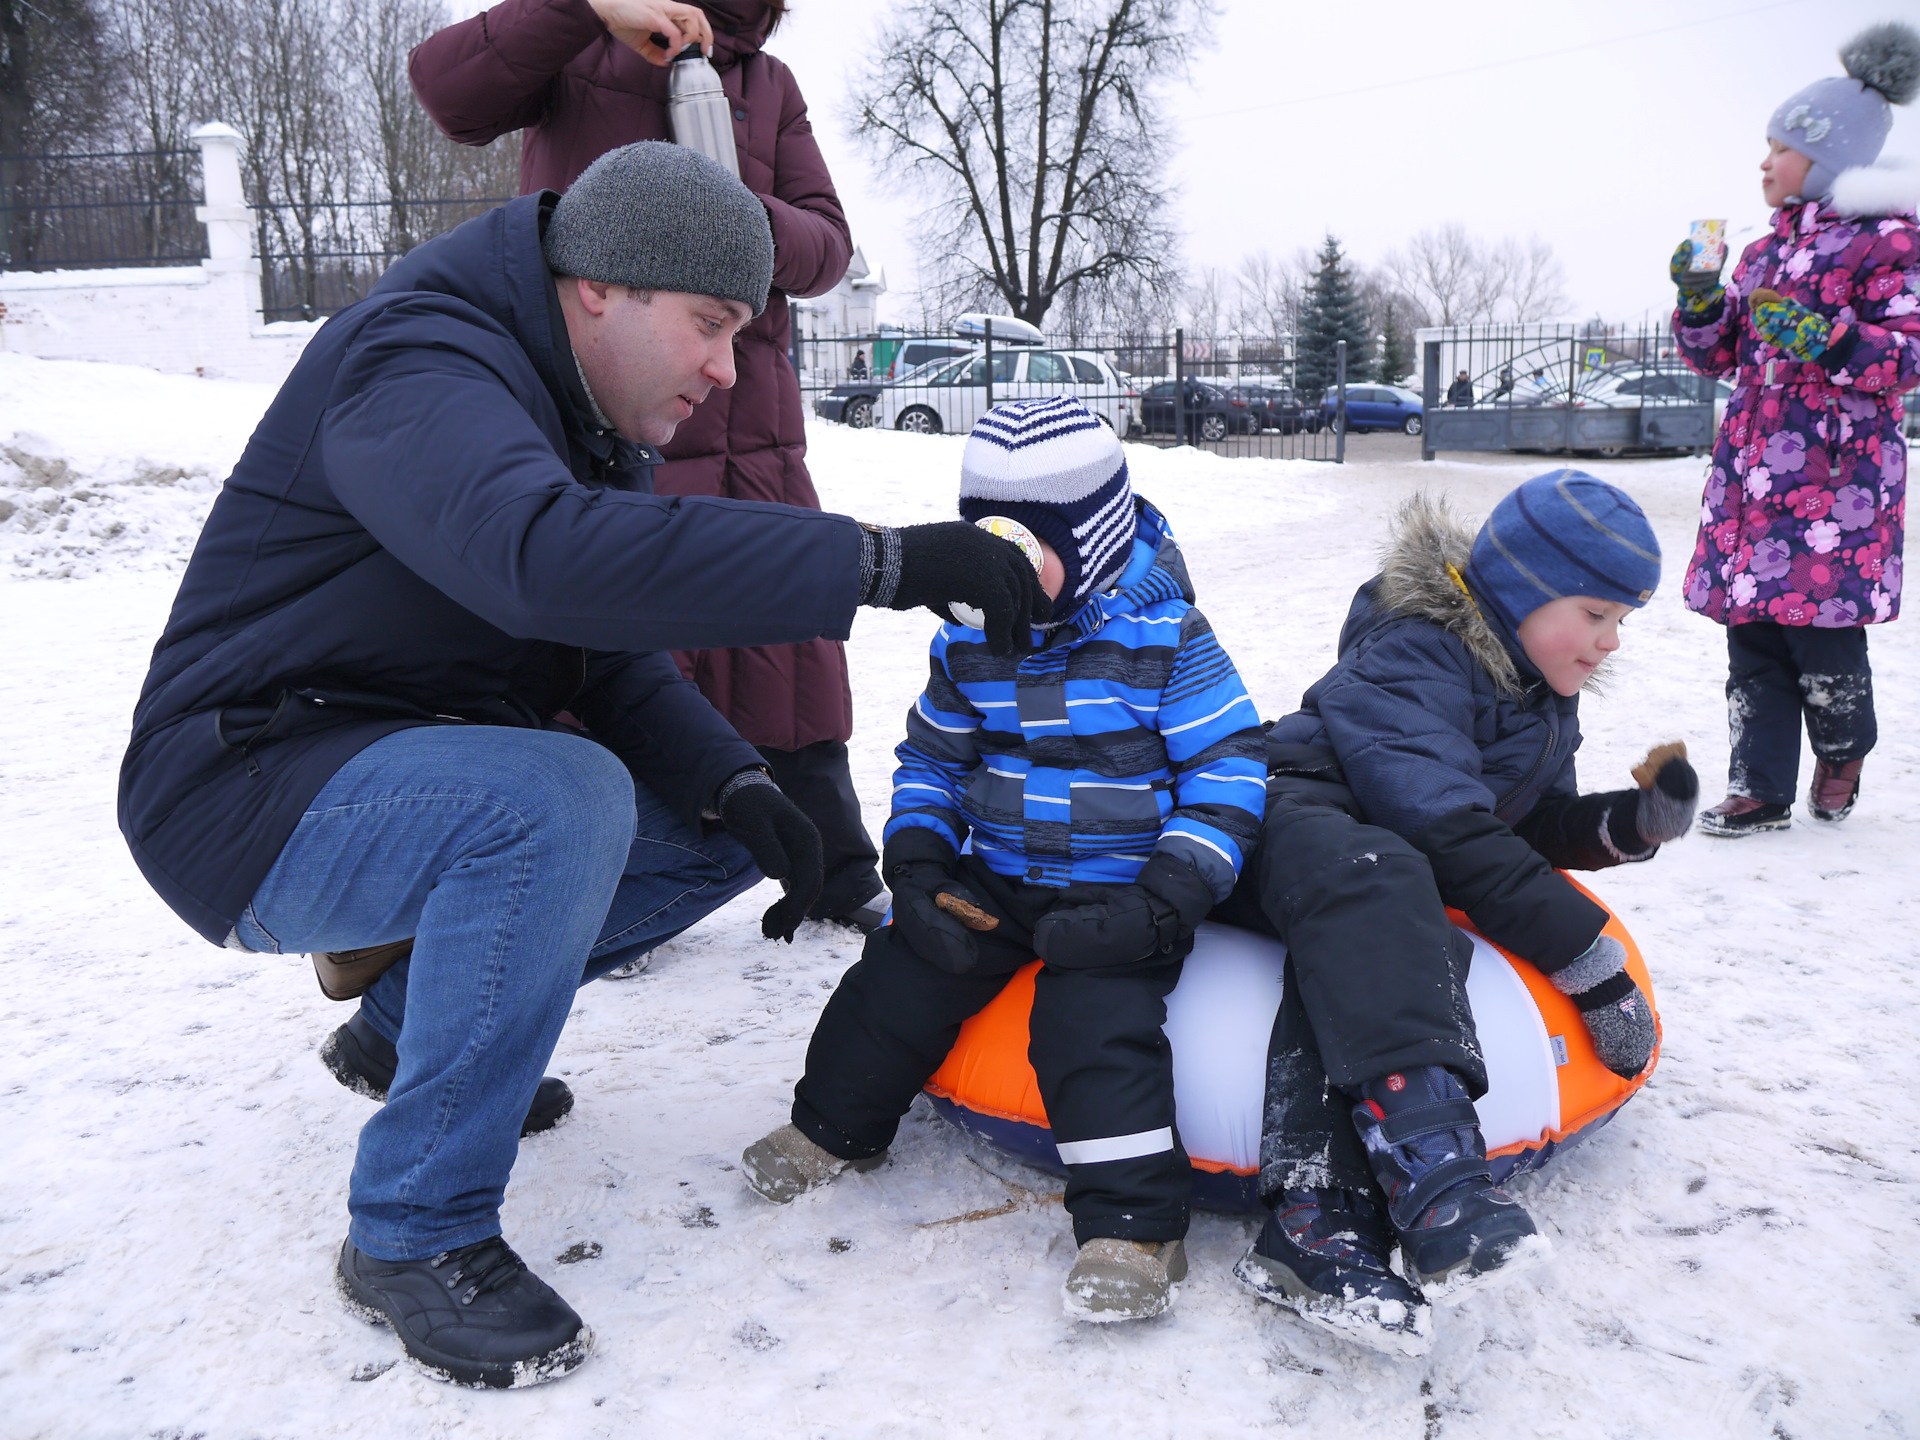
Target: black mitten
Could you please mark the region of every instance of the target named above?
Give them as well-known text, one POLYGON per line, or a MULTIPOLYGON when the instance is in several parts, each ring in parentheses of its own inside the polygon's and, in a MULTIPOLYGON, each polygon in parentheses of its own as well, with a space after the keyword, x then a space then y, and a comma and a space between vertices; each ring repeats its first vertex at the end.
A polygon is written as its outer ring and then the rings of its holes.
POLYGON ((1018 545, 958 519, 891 530, 869 529, 869 582, 862 602, 899 610, 924 607, 957 624, 946 606, 955 601, 977 608, 984 616, 983 630, 992 654, 1006 654, 1031 648, 1031 627, 1049 618, 1052 607, 1033 566, 1018 545))
POLYGON ((945 894, 984 915, 980 898, 957 877, 958 856, 950 844, 928 826, 902 826, 885 844, 882 865, 892 896, 892 921, 909 947, 929 963, 954 974, 968 974, 978 965, 979 957, 973 929, 940 905, 936 897, 945 894))
POLYGON ((1183 954, 1197 926, 1213 906, 1212 892, 1190 866, 1163 853, 1154 854, 1133 884, 1113 887, 1085 886, 1068 888, 1035 926, 1035 947, 1048 964, 1066 968, 1094 968, 1168 959, 1183 954))
POLYGON ((763 875, 782 883, 785 895, 763 914, 762 931, 765 938, 781 938, 790 943, 799 924, 821 892, 824 880, 823 846, 818 830, 769 777, 759 770, 742 770, 725 782, 717 794, 715 809, 725 830, 746 848, 763 875))

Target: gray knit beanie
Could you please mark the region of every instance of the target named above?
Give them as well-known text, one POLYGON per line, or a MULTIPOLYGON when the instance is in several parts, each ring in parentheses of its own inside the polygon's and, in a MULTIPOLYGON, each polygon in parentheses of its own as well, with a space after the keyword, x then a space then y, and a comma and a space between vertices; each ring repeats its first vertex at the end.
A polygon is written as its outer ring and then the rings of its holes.
POLYGON ((604 153, 574 181, 554 207, 542 242, 547 263, 555 273, 648 291, 670 291, 713 296, 746 304, 757 317, 765 307, 772 276, 773 244, 766 207, 741 181, 716 162, 691 149, 670 142, 646 140, 604 153))
POLYGON ((1875 163, 1892 126, 1891 105, 1906 105, 1920 86, 1920 35, 1903 23, 1891 22, 1868 28, 1848 42, 1839 53, 1847 76, 1818 80, 1790 97, 1772 114, 1766 137, 1808 156, 1813 162, 1803 188, 1802 200, 1822 200, 1829 196, 1840 173, 1875 163))

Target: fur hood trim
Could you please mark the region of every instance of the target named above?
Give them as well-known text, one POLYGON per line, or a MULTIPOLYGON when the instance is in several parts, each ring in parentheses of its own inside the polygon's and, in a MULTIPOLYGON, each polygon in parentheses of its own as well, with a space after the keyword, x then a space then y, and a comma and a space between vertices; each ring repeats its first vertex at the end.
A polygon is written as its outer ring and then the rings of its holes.
POLYGON ((1422 494, 1407 498, 1394 518, 1380 561, 1376 600, 1388 614, 1414 616, 1436 623, 1460 640, 1502 692, 1518 698, 1525 690, 1513 658, 1468 591, 1453 575, 1465 573, 1476 532, 1455 514, 1446 498, 1422 494))
POLYGON ((1869 166, 1856 166, 1840 172, 1833 183, 1829 201, 1837 213, 1850 218, 1905 215, 1920 207, 1920 168, 1896 159, 1869 166))

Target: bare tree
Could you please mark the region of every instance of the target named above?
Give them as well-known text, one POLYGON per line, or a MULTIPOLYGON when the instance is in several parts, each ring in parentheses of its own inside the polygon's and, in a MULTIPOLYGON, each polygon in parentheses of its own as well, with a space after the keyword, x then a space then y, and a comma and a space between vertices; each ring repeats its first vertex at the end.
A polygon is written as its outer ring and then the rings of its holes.
POLYGON ((110 130, 117 107, 111 55, 94 0, 0 0, 0 264, 32 265, 41 242, 59 222, 47 199, 76 173, 74 152, 90 151, 110 130))
POLYGON ((1123 288, 1127 279, 1165 285, 1174 269, 1178 240, 1166 216, 1170 191, 1161 177, 1168 139, 1154 90, 1182 73, 1208 27, 1215 0, 910 0, 884 32, 859 88, 852 126, 881 167, 901 167, 933 199, 924 236, 931 287, 943 299, 997 297, 1017 316, 1038 325, 1063 293, 1076 290, 1085 304, 1123 288))
POLYGON ((1460 326, 1500 322, 1527 322, 1547 318, 1564 308, 1563 271, 1549 244, 1536 235, 1523 244, 1510 238, 1488 243, 1469 233, 1463 225, 1455 222, 1414 234, 1404 249, 1390 253, 1385 268, 1394 288, 1418 317, 1438 326, 1460 326))
POLYGON ((519 144, 506 136, 482 148, 462 145, 443 136, 414 96, 407 70, 409 53, 448 21, 441 0, 348 0, 342 29, 357 77, 350 98, 355 142, 360 146, 363 182, 370 196, 388 202, 378 238, 386 253, 398 255, 485 207, 447 202, 507 199, 518 193, 519 144))

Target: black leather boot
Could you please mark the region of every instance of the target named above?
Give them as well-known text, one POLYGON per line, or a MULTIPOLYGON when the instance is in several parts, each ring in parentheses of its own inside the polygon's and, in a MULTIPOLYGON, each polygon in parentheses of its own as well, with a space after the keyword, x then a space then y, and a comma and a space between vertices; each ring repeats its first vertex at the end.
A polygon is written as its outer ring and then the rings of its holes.
MULTIPOLYGON (((383 1104, 398 1066, 395 1048, 357 1012, 327 1037, 318 1051, 324 1065, 344 1087, 383 1104)), ((541 1079, 520 1132, 524 1137, 550 1130, 573 1109, 574 1097, 569 1087, 557 1077, 548 1076, 541 1079)))
POLYGON ((477 1388, 522 1388, 562 1377, 582 1363, 593 1350, 594 1333, 556 1292, 532 1272, 503 1239, 497 1236, 428 1259, 392 1262, 367 1257, 349 1240, 343 1243, 337 1266, 337 1285, 348 1308, 371 1323, 390 1325, 412 1361, 434 1378, 477 1388))

